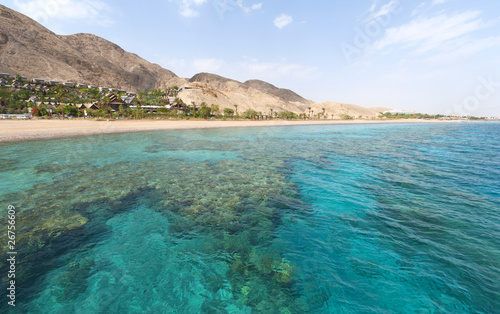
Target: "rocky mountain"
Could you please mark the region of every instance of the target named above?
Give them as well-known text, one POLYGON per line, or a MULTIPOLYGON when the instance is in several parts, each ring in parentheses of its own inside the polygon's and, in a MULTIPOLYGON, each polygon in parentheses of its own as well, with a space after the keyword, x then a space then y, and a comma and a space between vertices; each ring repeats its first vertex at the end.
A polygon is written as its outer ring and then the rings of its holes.
POLYGON ((284 101, 291 102, 299 103, 308 105, 312 105, 314 102, 303 98, 303 97, 288 89, 279 88, 269 83, 259 80, 249 80, 243 83, 246 85, 252 87, 265 93, 271 94, 276 96, 284 101))
POLYGON ((174 73, 124 50, 118 46, 106 40, 91 34, 79 34, 68 36, 58 36, 35 21, 0 4, 0 71, 8 73, 49 80, 79 82, 102 86, 119 88, 131 91, 154 88, 166 85, 171 82, 175 83, 180 80, 174 73))
POLYGON ((47 80, 83 83, 132 91, 156 88, 164 89, 174 85, 181 86, 189 84, 196 88, 182 90, 178 96, 186 103, 194 102, 198 105, 202 103, 219 105, 220 109, 229 108, 236 110, 240 113, 250 109, 266 114, 271 112, 290 111, 297 113, 306 113, 311 106, 317 114, 325 108, 327 114, 336 116, 346 114, 353 116, 378 116, 379 111, 352 105, 329 103, 316 104, 287 89, 283 89, 259 80, 250 80, 243 83, 209 73, 199 73, 189 79, 182 78, 156 64, 151 63, 135 54, 127 52, 115 44, 92 34, 76 34, 68 36, 57 35, 30 18, 0 4, 0 72, 47 80))
POLYGON ((184 90, 179 93, 179 97, 183 99, 187 104, 193 101, 198 104, 204 102, 210 105, 213 104, 217 105, 221 108, 227 108, 236 109, 240 113, 250 109, 267 114, 271 112, 271 108, 275 112, 285 111, 286 110, 300 113, 304 111, 311 102, 304 99, 304 102, 292 102, 287 100, 272 93, 269 93, 232 79, 225 78, 218 75, 207 73, 199 73, 192 77, 189 81, 191 85, 198 88, 184 90))

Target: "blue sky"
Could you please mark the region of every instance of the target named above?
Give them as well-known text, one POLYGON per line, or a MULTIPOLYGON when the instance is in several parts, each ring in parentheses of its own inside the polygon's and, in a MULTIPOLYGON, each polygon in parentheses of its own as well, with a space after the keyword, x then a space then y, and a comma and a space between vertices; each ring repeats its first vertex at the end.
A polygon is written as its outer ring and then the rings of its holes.
POLYGON ((141 2, 126 0, 7 0, 5 5, 32 17, 57 34, 92 33, 116 43, 125 49, 175 72, 179 76, 190 77, 199 72, 210 72, 238 80, 261 79, 280 87, 292 89, 307 98, 319 102, 327 100, 355 104, 367 107, 380 106, 431 113, 449 113, 479 115, 500 115, 500 2, 496 0, 352 0, 309 1, 295 0, 148 0, 141 2))

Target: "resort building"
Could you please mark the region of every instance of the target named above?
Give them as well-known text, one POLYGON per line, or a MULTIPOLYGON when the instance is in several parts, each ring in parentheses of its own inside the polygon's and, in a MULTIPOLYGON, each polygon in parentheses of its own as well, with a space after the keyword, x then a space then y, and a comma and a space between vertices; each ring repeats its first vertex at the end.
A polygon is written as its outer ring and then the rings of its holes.
POLYGON ((76 107, 80 109, 90 109, 95 110, 99 109, 99 108, 96 103, 86 103, 84 104, 77 104, 76 107))
POLYGON ((31 118, 31 114, 0 114, 0 119, 29 119, 31 118))
POLYGON ((41 79, 32 79, 31 82, 38 85, 42 85, 45 84, 45 81, 41 79))
POLYGON ((179 92, 185 90, 196 90, 194 89, 198 90, 202 88, 195 84, 187 84, 183 86, 179 89, 179 92))

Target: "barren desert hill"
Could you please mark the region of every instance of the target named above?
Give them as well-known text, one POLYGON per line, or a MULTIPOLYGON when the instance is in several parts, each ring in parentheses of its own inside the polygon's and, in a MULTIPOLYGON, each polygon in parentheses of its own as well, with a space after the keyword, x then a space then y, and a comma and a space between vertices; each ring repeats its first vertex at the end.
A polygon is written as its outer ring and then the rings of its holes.
POLYGON ((372 108, 367 108, 351 104, 345 104, 326 101, 328 102, 316 103, 311 106, 314 115, 315 114, 323 113, 323 108, 325 109, 323 114, 327 117, 331 117, 333 115, 334 118, 341 118, 347 115, 355 118, 359 117, 364 118, 371 118, 378 117, 381 112, 392 109, 382 107, 372 108))
POLYGON ((50 80, 78 82, 123 89, 131 91, 154 88, 176 80, 177 76, 172 72, 147 61, 136 55, 125 51, 117 45, 97 36, 89 34, 77 34, 69 36, 60 36, 47 29, 32 19, 0 4, 0 70, 13 74, 18 74, 29 77, 50 80))
POLYGON ((198 73, 192 77, 189 81, 192 86, 200 88, 182 90, 179 96, 187 103, 193 102, 198 103, 204 102, 210 104, 218 105, 221 109, 228 108, 236 110, 240 113, 249 110, 253 110, 267 114, 271 112, 271 108, 274 112, 287 111, 301 113, 305 104, 291 102, 284 100, 277 96, 262 91, 235 80, 226 78, 215 74, 207 73, 198 73))
POLYGON ((249 86, 266 93, 274 95, 278 97, 284 101, 299 103, 306 105, 311 105, 315 102, 306 99, 289 89, 279 88, 267 82, 259 80, 253 79, 255 80, 248 80, 243 83, 248 86, 249 86))

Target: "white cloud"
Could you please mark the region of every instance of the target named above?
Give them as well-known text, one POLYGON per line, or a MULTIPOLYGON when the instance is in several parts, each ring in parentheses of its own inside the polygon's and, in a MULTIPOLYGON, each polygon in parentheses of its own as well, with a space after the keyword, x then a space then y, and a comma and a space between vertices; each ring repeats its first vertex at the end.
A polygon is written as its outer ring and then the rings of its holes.
POLYGON ((442 51, 452 46, 456 49, 463 45, 463 37, 487 26, 479 17, 481 11, 467 11, 460 13, 456 13, 452 15, 443 14, 430 18, 419 17, 400 27, 394 27, 386 30, 384 37, 367 49, 370 51, 385 50, 392 48, 412 49, 414 55, 421 55, 438 51, 442 51))
POLYGON ((192 68, 197 72, 212 72, 210 73, 216 72, 225 64, 223 60, 219 59, 211 58, 207 59, 195 59, 192 64, 192 68))
POLYGON ((461 58, 476 54, 487 49, 495 47, 500 47, 500 37, 491 37, 483 39, 479 39, 473 40, 465 37, 460 39, 455 42, 448 45, 448 47, 444 48, 436 54, 426 60, 434 63, 441 64, 451 63, 461 58))
POLYGON ((372 12, 369 16, 365 21, 378 18, 379 17, 384 16, 396 10, 400 5, 400 1, 398 0, 392 0, 387 3, 383 5, 376 11, 375 10, 379 2, 375 1, 374 1, 371 6, 369 11, 372 12))
POLYGON ((282 14, 276 18, 275 17, 274 24, 274 25, 280 29, 281 29, 293 22, 293 17, 286 14, 282 14))
POLYGON ((424 62, 430 62, 438 64, 444 64, 454 62, 461 58, 473 55, 490 48, 496 47, 500 47, 500 37, 495 37, 481 38, 478 34, 480 30, 496 25, 498 21, 494 21, 485 23, 480 17, 481 11, 465 11, 452 14, 442 14, 432 17, 428 17, 420 16, 401 26, 387 29, 383 37, 372 45, 366 48, 366 53, 376 53, 387 54, 403 50, 411 57, 421 57, 424 62))
POLYGON ((438 5, 448 2, 448 0, 432 0, 432 2, 421 2, 413 11, 411 15, 414 16, 421 13, 425 11, 428 11, 438 5))
POLYGON ((412 11, 411 16, 414 16, 419 14, 426 8, 427 4, 428 3, 422 2, 412 11))
POLYGON ((262 8, 263 4, 264 3, 256 3, 258 4, 253 4, 251 7, 252 10, 258 10, 262 8))
POLYGON ((248 7, 243 4, 243 0, 237 0, 236 2, 238 7, 239 7, 246 13, 250 13, 250 12, 255 10, 259 10, 262 8, 263 4, 264 3, 258 3, 252 4, 252 5, 248 7))
MULTIPOLYGON (((179 13, 183 16, 189 18, 198 17, 200 12, 196 10, 196 7, 199 7, 207 2, 207 0, 180 0, 179 3, 179 13)), ((173 0, 169 0, 170 3, 173 0)))
POLYGON ((106 3, 98 0, 53 0, 49 1, 43 0, 35 0, 25 1, 15 0, 14 5, 18 8, 20 12, 34 19, 43 24, 45 24, 52 20, 60 19, 61 20, 84 20, 88 22, 97 24, 102 26, 106 26, 113 23, 112 19, 109 16, 112 10, 106 3))

